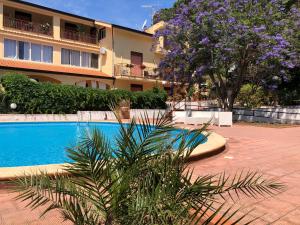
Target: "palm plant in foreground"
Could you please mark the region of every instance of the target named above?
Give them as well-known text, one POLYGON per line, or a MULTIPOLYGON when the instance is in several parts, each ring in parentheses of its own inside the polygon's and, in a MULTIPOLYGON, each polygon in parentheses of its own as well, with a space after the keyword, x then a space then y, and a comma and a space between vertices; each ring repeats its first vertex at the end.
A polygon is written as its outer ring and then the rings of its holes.
POLYGON ((57 174, 53 176, 49 176, 45 173, 33 175, 18 179, 17 186, 19 193, 18 199, 29 202, 28 206, 35 208, 42 206, 46 208, 44 214, 54 209, 59 209, 65 219, 79 225, 142 224, 166 224, 170 225, 193 224, 210 224, 213 219, 215 224, 225 224, 229 219, 235 223, 243 223, 245 216, 237 216, 237 211, 232 209, 224 210, 227 197, 234 199, 241 194, 251 197, 275 194, 284 187, 274 180, 265 179, 259 174, 254 172, 240 173, 232 177, 223 174, 200 176, 194 180, 192 171, 186 162, 193 151, 203 141, 206 127, 200 129, 185 131, 179 131, 163 116, 159 116, 156 120, 150 121, 147 116, 142 116, 138 123, 134 119, 128 124, 124 124, 119 120, 120 126, 119 134, 115 139, 114 143, 110 143, 105 136, 98 130, 94 130, 91 134, 87 133, 78 145, 67 150, 72 162, 65 169, 66 174, 57 174))

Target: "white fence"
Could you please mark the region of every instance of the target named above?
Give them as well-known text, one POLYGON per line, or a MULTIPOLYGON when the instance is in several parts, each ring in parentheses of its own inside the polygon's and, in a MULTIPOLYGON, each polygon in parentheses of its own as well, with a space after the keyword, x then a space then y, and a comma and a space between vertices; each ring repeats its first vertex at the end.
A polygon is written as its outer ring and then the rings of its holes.
POLYGON ((281 108, 277 107, 275 108, 267 107, 263 107, 265 108, 253 109, 244 109, 238 108, 234 109, 234 120, 239 121, 256 122, 277 123, 299 124, 300 124, 300 109, 299 107, 289 108, 281 108))
POLYGON ((167 105, 171 108, 175 110, 185 110, 188 108, 189 108, 193 110, 199 111, 203 109, 204 108, 208 107, 217 106, 217 102, 216 100, 212 100, 196 101, 188 102, 184 100, 183 101, 177 102, 167 102, 167 105))
MULTIPOLYGON (((80 122, 93 121, 116 120, 115 114, 111 111, 80 111, 76 114, 0 114, 0 122, 34 122, 34 121, 38 122, 63 121, 71 121, 75 122, 79 121, 80 122)), ((164 114, 166 110, 152 110, 134 109, 130 109, 130 118, 136 117, 135 118, 146 115, 147 114, 149 118, 157 118, 158 114, 164 114)))
POLYGON ((46 121, 77 121, 78 119, 77 114, 64 114, 66 115, 60 114, 0 114, 0 122, 22 122, 41 121, 39 122, 46 121))
MULTIPOLYGON (((288 108, 270 108, 264 107, 266 108, 253 109, 253 110, 237 108, 233 110, 233 120, 238 121, 256 122, 279 123, 300 124, 300 107, 288 108)), ((74 114, 0 114, 0 122, 14 122, 49 121, 93 121, 116 120, 115 115, 110 111, 85 111, 74 114)), ((201 123, 210 121, 213 123, 218 125, 224 123, 229 125, 231 117, 232 116, 225 112, 220 112, 217 108, 213 109, 206 109, 206 111, 197 111, 193 110, 192 113, 191 118, 184 119, 187 115, 187 111, 176 111, 173 116, 175 120, 181 120, 181 122, 189 123, 194 122, 201 123), (223 115, 221 118, 218 116, 223 115), (222 120, 226 119, 226 121, 222 120)), ((165 113, 165 110, 154 110, 130 109, 130 118, 144 116, 146 112, 149 118, 157 118, 157 115, 165 113)))
POLYGON ((154 119, 158 117, 160 115, 162 115, 166 113, 166 110, 154 109, 149 109, 145 110, 141 109, 131 109, 130 112, 130 116, 131 118, 135 117, 136 118, 140 118, 141 116, 144 117, 146 113, 147 115, 147 117, 150 118, 154 118, 154 119))
MULTIPOLYGON (((233 119, 234 121, 257 122, 269 123, 296 124, 300 124, 300 106, 294 106, 290 107, 263 107, 255 109, 235 108, 233 110, 233 119)), ((221 112, 221 109, 217 107, 206 107, 208 108, 203 108, 202 110, 210 112, 214 111, 218 111, 221 112)))
POLYGON ((220 126, 232 126, 232 112, 228 112, 210 111, 192 111, 190 116, 189 113, 191 112, 185 111, 174 111, 173 114, 173 121, 176 123, 180 123, 197 125, 207 123, 209 123, 220 126))

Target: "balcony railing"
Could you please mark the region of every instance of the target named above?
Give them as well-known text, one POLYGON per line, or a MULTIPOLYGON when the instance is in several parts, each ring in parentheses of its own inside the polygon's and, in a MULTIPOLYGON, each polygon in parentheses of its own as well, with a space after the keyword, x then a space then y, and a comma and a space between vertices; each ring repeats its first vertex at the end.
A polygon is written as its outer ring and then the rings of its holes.
POLYGON ((88 34, 83 32, 69 31, 66 30, 62 32, 62 38, 68 39, 81 42, 93 44, 97 44, 97 36, 95 35, 88 34))
POLYGON ((33 33, 45 35, 50 36, 54 35, 53 34, 53 28, 51 24, 49 23, 42 23, 26 21, 18 19, 11 17, 4 17, 4 27, 14 28, 15 29, 33 33))
POLYGON ((116 64, 115 67, 115 76, 133 77, 135 78, 154 79, 162 79, 161 75, 160 74, 157 69, 158 68, 141 66, 141 75, 136 75, 133 71, 133 65, 131 64, 116 64))

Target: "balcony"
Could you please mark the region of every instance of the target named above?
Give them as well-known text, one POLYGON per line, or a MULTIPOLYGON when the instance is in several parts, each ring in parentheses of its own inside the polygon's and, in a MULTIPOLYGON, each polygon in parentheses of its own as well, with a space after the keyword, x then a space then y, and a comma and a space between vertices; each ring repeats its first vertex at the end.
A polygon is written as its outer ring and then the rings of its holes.
POLYGON ((71 21, 61 20, 60 25, 61 23, 61 29, 60 27, 61 34, 61 38, 70 40, 80 42, 91 44, 98 44, 98 39, 99 29, 94 26, 90 26, 85 24, 75 23, 71 21))
POLYGON ((70 40, 82 42, 92 44, 97 44, 97 37, 96 35, 92 35, 84 32, 80 32, 68 30, 64 30, 63 32, 62 30, 62 38, 68 39, 70 40))
POLYGON ((157 54, 165 56, 167 54, 167 50, 160 46, 156 46, 154 49, 154 52, 157 54))
POLYGON ((159 38, 153 47, 153 49, 156 54, 165 55, 166 55, 167 51, 165 47, 166 47, 166 39, 163 37, 159 37, 159 38))
POLYGON ((32 22, 18 19, 11 17, 4 16, 4 27, 11 28, 18 30, 39 34, 50 36, 53 36, 53 28, 51 24, 47 22, 46 23, 32 22))
POLYGON ((142 67, 138 70, 140 71, 140 75, 137 75, 136 70, 136 68, 134 72, 133 65, 131 64, 126 64, 122 63, 120 64, 116 64, 115 67, 115 76, 130 77, 135 78, 152 79, 157 80, 161 80, 162 78, 160 74, 157 69, 158 68, 150 67, 140 66, 142 67))

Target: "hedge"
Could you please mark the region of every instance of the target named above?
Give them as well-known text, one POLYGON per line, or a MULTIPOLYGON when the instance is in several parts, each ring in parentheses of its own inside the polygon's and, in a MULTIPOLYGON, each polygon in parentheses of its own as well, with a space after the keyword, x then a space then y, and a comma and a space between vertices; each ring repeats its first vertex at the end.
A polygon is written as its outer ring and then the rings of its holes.
POLYGON ((142 92, 132 92, 124 90, 103 90, 66 85, 47 83, 36 83, 24 75, 14 74, 3 76, 0 81, 5 91, 4 93, 7 104, 12 103, 17 103, 17 112, 22 113, 47 114, 50 113, 52 114, 59 113, 65 114, 70 113, 75 113, 78 111, 102 111, 109 110, 109 106, 112 104, 117 104, 123 100, 130 100, 131 104, 131 108, 146 109, 162 109, 166 108, 167 95, 165 91, 157 88, 142 92))

